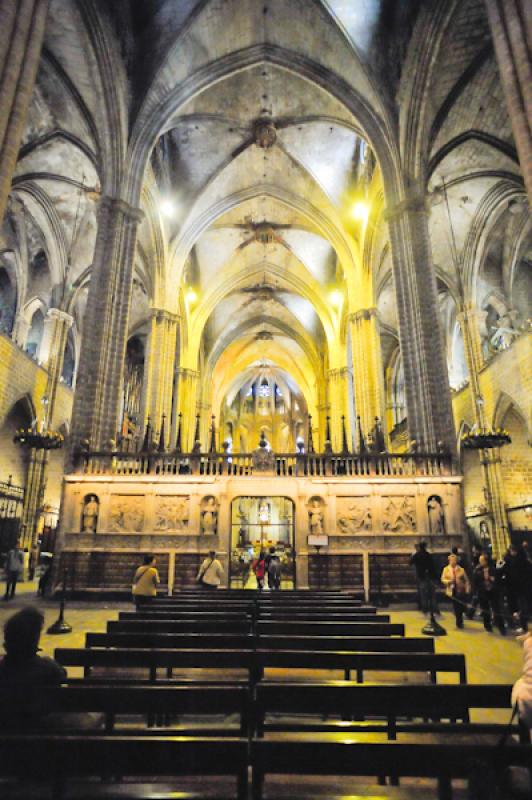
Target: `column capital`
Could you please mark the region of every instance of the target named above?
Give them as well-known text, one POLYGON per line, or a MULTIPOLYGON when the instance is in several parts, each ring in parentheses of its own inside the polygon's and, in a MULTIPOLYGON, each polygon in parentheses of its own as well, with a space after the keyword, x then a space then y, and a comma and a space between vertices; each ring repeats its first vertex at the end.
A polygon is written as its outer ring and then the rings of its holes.
POLYGON ((101 197, 99 205, 99 212, 118 212, 130 222, 138 224, 144 219, 144 212, 139 208, 134 207, 121 198, 111 197, 106 195, 101 197))
POLYGON ((73 316, 64 311, 57 308, 51 308, 47 310, 46 318, 50 320, 63 322, 68 328, 71 328, 74 322, 73 316))
POLYGON ((394 205, 386 208, 383 215, 385 221, 391 221, 409 212, 429 214, 429 207, 428 198, 424 190, 418 189, 412 189, 407 192, 402 200, 394 205))
POLYGON ((335 368, 328 370, 327 377, 330 379, 337 379, 346 377, 350 371, 348 366, 342 366, 344 367, 335 368))
POLYGON ((360 309, 356 311, 351 313, 348 318, 350 322, 354 323, 363 320, 369 321, 372 317, 376 317, 378 313, 377 308, 374 306, 364 309, 360 309))
POLYGON ((177 367, 175 372, 179 377, 184 378, 188 377, 192 379, 198 379, 200 374, 199 371, 184 367, 177 367))
POLYGON ((158 322, 167 321, 172 323, 176 323, 180 320, 180 315, 171 312, 165 309, 155 308, 150 309, 150 314, 151 318, 158 322))

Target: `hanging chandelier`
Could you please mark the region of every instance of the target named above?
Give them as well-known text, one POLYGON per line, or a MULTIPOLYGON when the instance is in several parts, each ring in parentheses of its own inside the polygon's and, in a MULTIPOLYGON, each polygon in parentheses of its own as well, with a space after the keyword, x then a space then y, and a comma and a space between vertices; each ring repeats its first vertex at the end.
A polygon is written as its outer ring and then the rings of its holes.
POLYGON ((483 429, 470 431, 462 435, 461 440, 462 446, 466 449, 474 449, 478 450, 485 449, 492 449, 506 445, 511 443, 511 438, 508 432, 502 428, 498 428, 493 430, 483 429))

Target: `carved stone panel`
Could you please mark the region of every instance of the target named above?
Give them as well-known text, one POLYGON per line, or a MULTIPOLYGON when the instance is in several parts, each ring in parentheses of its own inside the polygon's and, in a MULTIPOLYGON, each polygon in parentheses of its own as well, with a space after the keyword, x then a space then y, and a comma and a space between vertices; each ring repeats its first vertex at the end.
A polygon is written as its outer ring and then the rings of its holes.
POLYGON ((145 499, 143 495, 112 495, 110 499, 109 524, 108 527, 110 532, 125 533, 138 533, 143 530, 144 520, 144 503, 145 499))
POLYGON ((415 498, 411 496, 392 496, 388 497, 383 497, 384 508, 383 519, 383 529, 392 533, 409 532, 416 532, 417 527, 416 514, 415 498))
POLYGON ((178 496, 160 496, 156 498, 155 511, 155 532, 174 532, 176 533, 187 532, 189 523, 189 496, 184 495, 178 496))
POLYGON ((336 527, 339 534, 346 535, 352 535, 361 532, 366 532, 372 529, 372 515, 369 496, 361 496, 359 497, 338 497, 336 505, 337 513, 336 527))

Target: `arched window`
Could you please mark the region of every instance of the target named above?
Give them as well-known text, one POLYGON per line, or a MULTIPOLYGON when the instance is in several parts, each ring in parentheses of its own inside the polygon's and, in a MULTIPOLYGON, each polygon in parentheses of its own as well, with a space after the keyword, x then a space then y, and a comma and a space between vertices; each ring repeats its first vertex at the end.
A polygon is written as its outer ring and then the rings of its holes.
POLYGON ((37 357, 43 334, 44 328, 44 316, 41 309, 37 309, 33 315, 26 343, 26 350, 33 358, 37 357))
POLYGON ((16 292, 7 271, 4 267, 0 267, 0 331, 10 335, 12 331, 14 321, 16 306, 16 292))

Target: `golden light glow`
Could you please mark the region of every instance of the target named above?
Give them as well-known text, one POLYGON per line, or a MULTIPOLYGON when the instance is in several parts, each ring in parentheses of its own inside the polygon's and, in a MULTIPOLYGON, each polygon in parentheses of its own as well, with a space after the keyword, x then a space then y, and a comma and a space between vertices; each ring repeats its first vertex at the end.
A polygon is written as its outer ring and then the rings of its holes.
POLYGON ((195 303, 197 299, 197 294, 193 288, 189 288, 186 292, 186 295, 185 295, 187 303, 190 305, 195 303))
POLYGON ((329 294, 329 300, 332 305, 337 308, 341 306, 343 299, 343 294, 337 289, 333 289, 329 294))
POLYGON ((358 221, 366 222, 369 216, 369 207, 364 203, 358 200, 353 206, 351 212, 353 218, 358 221))
POLYGON ((175 205, 172 200, 168 199, 162 200, 160 206, 160 210, 163 215, 167 217, 172 217, 176 214, 176 209, 175 205))

